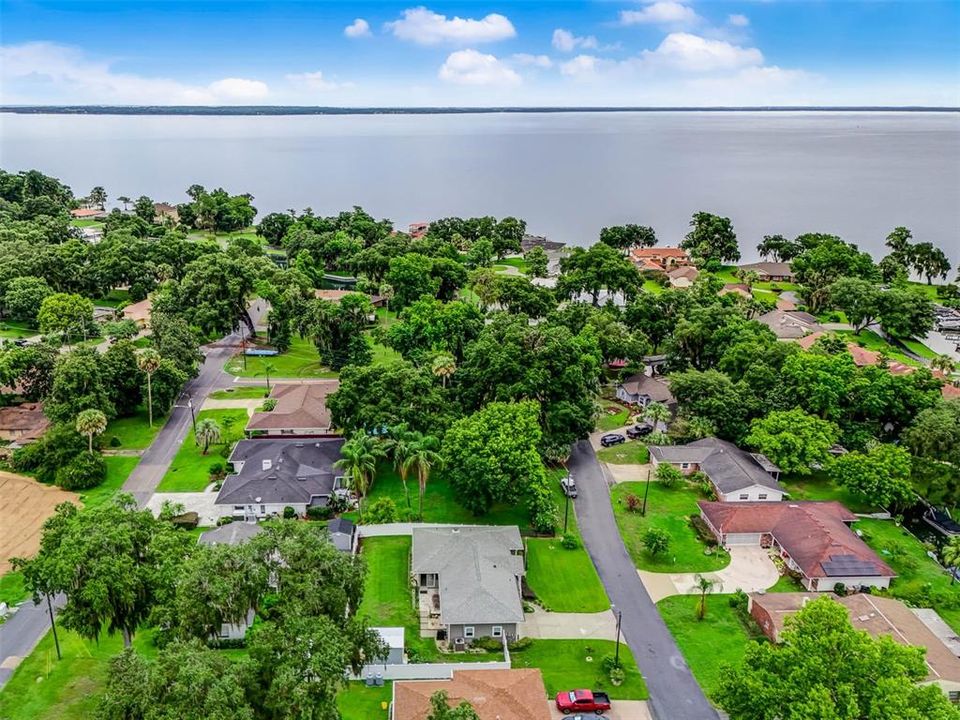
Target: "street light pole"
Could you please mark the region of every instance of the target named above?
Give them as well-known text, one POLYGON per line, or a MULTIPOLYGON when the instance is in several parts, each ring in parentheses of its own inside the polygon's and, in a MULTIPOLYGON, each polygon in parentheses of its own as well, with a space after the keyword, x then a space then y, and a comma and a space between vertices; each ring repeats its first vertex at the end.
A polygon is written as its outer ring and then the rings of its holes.
POLYGON ((619 652, 621 631, 622 615, 622 610, 617 609, 616 637, 615 658, 614 667, 620 667, 619 658, 619 652))
POLYGON ((641 512, 641 515, 644 516, 646 511, 648 494, 650 485, 650 469, 648 466, 646 483, 645 490, 641 512))
POLYGON ((62 660, 62 658, 54 616, 50 595, 48 592, 46 596, 47 599, 48 611, 50 619, 58 660, 62 660))
POLYGON ((564 534, 568 533, 567 532, 570 500, 570 495, 565 492, 565 501, 564 528, 564 534))
POLYGON ((190 409, 192 421, 193 429, 195 437, 195 444, 199 445, 196 435, 196 419, 194 407, 192 401, 192 396, 188 396, 188 408, 190 409))

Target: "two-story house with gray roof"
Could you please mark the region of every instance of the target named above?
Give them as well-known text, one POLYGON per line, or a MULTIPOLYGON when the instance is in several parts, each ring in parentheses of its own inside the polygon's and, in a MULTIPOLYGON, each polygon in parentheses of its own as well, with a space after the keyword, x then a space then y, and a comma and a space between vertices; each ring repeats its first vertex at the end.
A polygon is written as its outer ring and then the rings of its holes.
POLYGON ((524 617, 521 595, 521 584, 524 573, 524 547, 518 528, 514 526, 460 526, 456 527, 414 527, 412 538, 412 576, 417 586, 422 627, 440 630, 452 647, 461 649, 480 637, 505 638, 509 641, 518 638, 524 617))
POLYGON ((668 463, 687 475, 699 471, 703 472, 714 487, 718 500, 729 502, 764 501, 780 501, 787 494, 785 489, 778 481, 780 469, 761 453, 750 453, 729 442, 710 437, 683 445, 669 446, 648 446, 651 463, 655 466, 661 463, 668 463))

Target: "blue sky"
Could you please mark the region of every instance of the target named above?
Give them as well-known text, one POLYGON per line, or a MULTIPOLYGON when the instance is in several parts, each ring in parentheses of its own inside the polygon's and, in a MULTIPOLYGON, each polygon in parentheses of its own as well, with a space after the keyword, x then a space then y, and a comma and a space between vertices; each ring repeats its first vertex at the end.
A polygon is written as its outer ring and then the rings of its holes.
POLYGON ((254 0, 219 2, 129 2, 0 0, 2 59, 2 102, 13 104, 187 104, 430 105, 701 105, 880 104, 960 105, 960 0, 783 1, 622 0, 549 2, 490 0, 418 3, 374 2, 261 2, 254 0))

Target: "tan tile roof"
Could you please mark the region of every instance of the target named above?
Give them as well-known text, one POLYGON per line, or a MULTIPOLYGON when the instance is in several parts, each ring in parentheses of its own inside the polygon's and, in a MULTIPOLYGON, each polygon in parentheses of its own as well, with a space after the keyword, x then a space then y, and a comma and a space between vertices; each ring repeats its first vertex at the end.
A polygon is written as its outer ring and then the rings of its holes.
MULTIPOLYGON (((364 294, 354 290, 326 289, 314 289, 314 297, 334 303, 339 303, 345 296, 353 294, 364 294)), ((376 295, 368 296, 372 303, 376 304, 383 301, 383 297, 376 295)))
POLYGON ((650 258, 671 257, 685 259, 688 257, 688 253, 683 249, 676 247, 652 247, 648 248, 636 248, 631 251, 632 256, 636 258, 650 258))
POLYGON ((20 441, 36 439, 43 435, 51 423, 44 414, 42 403, 33 402, 14 406, 0 408, 0 433, 13 433, 18 435, 20 441))
POLYGON ((869 576, 894 577, 895 573, 845 524, 856 520, 856 516, 836 501, 762 502, 745 502, 731 503, 699 501, 698 505, 712 527, 724 534, 737 533, 771 533, 807 577, 838 577, 838 572, 829 572, 835 562, 858 561, 870 566, 868 571, 858 571, 848 576, 869 576))
POLYGON ((337 379, 323 382, 296 384, 283 383, 275 384, 269 397, 278 401, 273 411, 254 413, 245 429, 249 430, 330 428, 331 418, 326 403, 327 396, 336 390, 339 384, 337 379))
MULTIPOLYGON (((908 607, 898 600, 863 594, 856 594, 832 599, 847 607, 852 625, 859 630, 863 630, 875 637, 885 634, 901 644, 927 648, 926 661, 929 668, 928 680, 946 680, 960 682, 960 661, 943 643, 908 607)), ((770 593, 765 595, 751 594, 752 602, 767 611, 774 625, 776 636, 782 631, 785 619, 801 609, 805 603, 805 599, 812 600, 823 595, 817 593, 770 593)))
POLYGON ((672 270, 668 272, 668 276, 672 279, 685 278, 685 279, 694 280, 698 277, 699 271, 694 266, 684 266, 672 270))
POLYGON ((550 720, 551 716, 546 691, 540 671, 536 669, 513 669, 509 670, 455 670, 451 680, 394 682, 394 709, 393 720, 426 720, 430 711, 430 697, 439 690, 447 691, 449 704, 454 707, 464 700, 468 701, 482 720, 550 720))
POLYGON ((152 300, 148 298, 141 301, 125 306, 121 311, 125 319, 130 319, 136 321, 149 321, 152 309, 152 300))
POLYGON ((76 209, 70 211, 71 216, 75 218, 82 218, 101 217, 107 214, 103 210, 91 208, 82 208, 76 209))
POLYGON ((941 391, 942 397, 945 399, 960 399, 960 387, 948 383, 942 386, 941 391))

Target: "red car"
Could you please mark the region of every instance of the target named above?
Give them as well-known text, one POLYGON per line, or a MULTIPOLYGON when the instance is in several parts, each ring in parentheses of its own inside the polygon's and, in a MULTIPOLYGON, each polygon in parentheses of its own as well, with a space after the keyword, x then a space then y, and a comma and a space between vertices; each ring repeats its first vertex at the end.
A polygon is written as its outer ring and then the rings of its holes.
POLYGON ((563 714, 592 712, 598 715, 611 708, 610 700, 607 694, 584 689, 560 692, 556 697, 556 706, 563 714))

